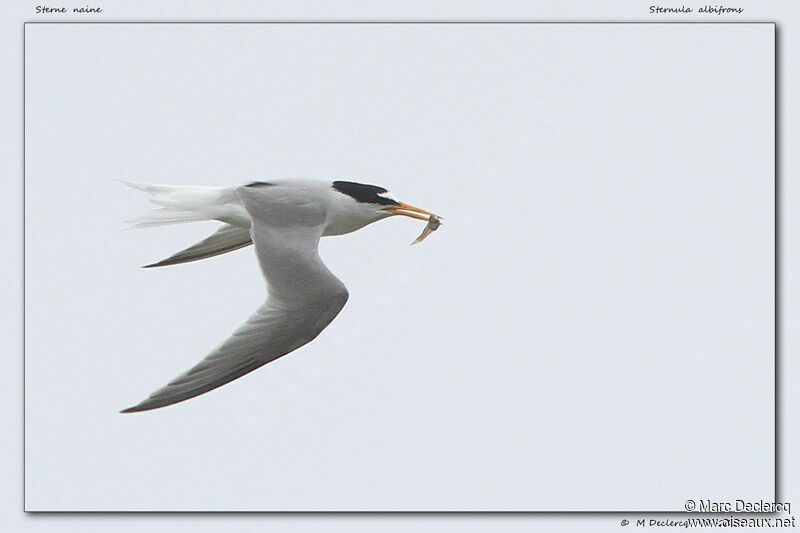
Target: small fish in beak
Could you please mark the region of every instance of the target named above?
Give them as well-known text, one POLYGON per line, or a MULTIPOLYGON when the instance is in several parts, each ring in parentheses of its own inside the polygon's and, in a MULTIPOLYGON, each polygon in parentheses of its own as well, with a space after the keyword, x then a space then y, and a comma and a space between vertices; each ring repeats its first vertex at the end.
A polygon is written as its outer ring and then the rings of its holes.
POLYGON ((434 214, 431 214, 428 219, 428 223, 421 233, 411 244, 412 245, 416 244, 420 242, 433 232, 437 230, 441 224, 441 218, 434 214))
POLYGON ((427 220, 428 223, 419 236, 415 241, 411 243, 413 245, 419 243, 434 231, 438 229, 441 224, 441 218, 432 212, 403 203, 384 208, 385 211, 389 211, 394 215, 401 215, 420 220, 427 220), (427 218, 421 215, 428 215, 427 218))

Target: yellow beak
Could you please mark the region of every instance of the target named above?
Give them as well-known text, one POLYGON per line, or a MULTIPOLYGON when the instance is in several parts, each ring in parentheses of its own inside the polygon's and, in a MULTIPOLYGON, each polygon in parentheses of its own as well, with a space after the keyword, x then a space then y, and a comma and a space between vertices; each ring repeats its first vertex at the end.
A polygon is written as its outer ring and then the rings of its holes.
POLYGON ((421 220, 427 221, 429 216, 434 214, 429 211, 403 203, 398 204, 400 205, 393 205, 385 208, 382 210, 392 213, 392 215, 401 215, 421 220), (420 214, 429 215, 427 216, 421 216, 420 214))

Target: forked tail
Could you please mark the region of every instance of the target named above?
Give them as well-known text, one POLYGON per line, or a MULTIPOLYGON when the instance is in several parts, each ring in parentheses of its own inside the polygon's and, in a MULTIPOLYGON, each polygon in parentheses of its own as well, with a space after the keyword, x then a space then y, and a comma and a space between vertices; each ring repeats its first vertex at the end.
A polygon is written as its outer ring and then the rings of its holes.
POLYGON ((149 201, 161 207, 125 221, 126 229, 142 228, 209 220, 216 220, 227 222, 213 234, 205 239, 163 260, 146 266, 147 267, 164 266, 189 262, 225 253, 251 244, 249 225, 249 218, 240 204, 233 188, 228 188, 197 186, 174 186, 154 184, 144 184, 121 181, 126 185, 149 194, 149 201))
POLYGON ((127 186, 147 193, 151 202, 161 207, 125 221, 127 228, 140 228, 216 219, 218 212, 218 204, 220 193, 218 188, 194 186, 173 186, 153 184, 144 184, 122 181, 127 186))

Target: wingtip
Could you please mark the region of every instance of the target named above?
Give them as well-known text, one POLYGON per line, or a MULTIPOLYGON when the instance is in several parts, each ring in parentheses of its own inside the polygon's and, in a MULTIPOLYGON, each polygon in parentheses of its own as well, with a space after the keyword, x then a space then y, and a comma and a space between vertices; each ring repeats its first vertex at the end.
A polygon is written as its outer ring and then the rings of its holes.
POLYGON ((186 262, 189 262, 181 259, 177 259, 173 256, 143 266, 140 268, 150 268, 175 265, 186 262))
POLYGON ((169 258, 160 261, 142 266, 141 268, 152 268, 165 266, 169 266, 182 263, 188 261, 180 261, 170 260, 169 258))
POLYGON ((133 413, 151 410, 161 406, 152 404, 148 399, 133 406, 119 411, 120 414, 124 414, 133 413))

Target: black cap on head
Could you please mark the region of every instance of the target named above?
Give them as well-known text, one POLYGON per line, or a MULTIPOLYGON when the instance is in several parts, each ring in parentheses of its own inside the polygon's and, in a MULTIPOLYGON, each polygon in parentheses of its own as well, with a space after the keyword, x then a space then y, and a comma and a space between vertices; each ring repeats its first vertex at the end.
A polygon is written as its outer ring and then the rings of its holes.
POLYGON ((333 188, 339 192, 348 195, 356 201, 362 203, 371 203, 383 205, 401 205, 397 201, 387 196, 381 196, 388 193, 387 189, 378 186, 362 184, 348 181, 333 181, 333 188))

